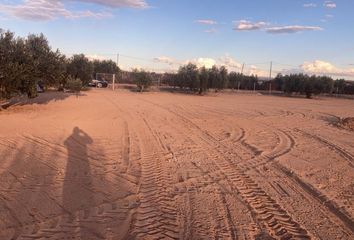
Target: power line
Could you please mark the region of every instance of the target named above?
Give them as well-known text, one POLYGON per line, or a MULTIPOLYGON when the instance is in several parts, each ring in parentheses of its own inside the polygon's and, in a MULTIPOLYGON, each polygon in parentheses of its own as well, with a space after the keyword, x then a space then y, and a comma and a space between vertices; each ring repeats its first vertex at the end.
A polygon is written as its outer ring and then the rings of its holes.
POLYGON ((130 56, 126 55, 119 55, 126 58, 128 58, 142 61, 155 62, 157 62, 152 59, 143 58, 130 56))
MULTIPOLYGON (((130 59, 138 61, 141 61, 149 63, 153 63, 153 65, 151 66, 146 65, 145 67, 151 70, 151 71, 160 72, 175 72, 176 70, 177 69, 155 68, 153 66, 159 66, 164 64, 168 64, 168 63, 157 61, 156 59, 139 57, 124 54, 116 53, 81 53, 84 54, 89 57, 92 56, 100 56, 107 57, 107 59, 115 60, 115 57, 118 67, 121 63, 122 59, 130 59)), ((291 68, 299 68, 299 65, 287 64, 288 63, 273 62, 272 60, 269 78, 271 79, 272 72, 277 73, 281 73, 288 70, 290 71, 294 69, 291 68), (285 68, 281 69, 280 67, 275 67, 278 66, 285 66, 289 68, 285 68)), ((255 70, 262 71, 267 71, 265 66, 260 68, 254 65, 265 65, 270 63, 268 62, 255 62, 253 63, 243 63, 239 68, 241 71, 241 73, 244 73, 246 69, 249 69, 253 67, 251 66, 255 66, 255 70)), ((63 53, 66 55, 74 55, 78 53, 76 53, 63 53)), ((128 65, 130 65, 134 62, 127 62, 128 65)), ((140 66, 143 67, 145 66, 140 66)))
MULTIPOLYGON (((117 55, 117 53, 93 53, 95 54, 91 53, 65 53, 65 55, 71 55, 82 54, 86 55, 101 56, 111 56, 113 57, 117 55)), ((128 58, 138 60, 152 62, 157 62, 152 59, 150 59, 138 57, 131 56, 123 54, 119 54, 120 57, 128 58)))
POLYGON ((265 65, 270 63, 268 62, 260 62, 256 63, 245 63, 248 65, 265 65))
POLYGON ((284 66, 295 67, 300 67, 297 65, 290 64, 275 62, 273 62, 273 64, 278 65, 284 66))
MULTIPOLYGON (((119 54, 120 58, 121 57, 138 60, 142 61, 163 63, 164 62, 159 62, 151 58, 145 58, 132 56, 124 54, 119 54)), ((107 56, 112 56, 112 57, 117 55, 117 53, 85 53, 83 51, 82 54, 88 55, 107 56)), ((276 65, 287 66, 294 67, 298 67, 298 65, 289 64, 276 62, 273 61, 273 64, 276 65)), ((257 62, 253 63, 245 63, 245 65, 267 65, 270 63, 268 62, 257 62)), ((67 55, 72 55, 81 54, 81 53, 64 53, 67 55)), ((347 64, 350 65, 354 65, 352 64, 347 64)))

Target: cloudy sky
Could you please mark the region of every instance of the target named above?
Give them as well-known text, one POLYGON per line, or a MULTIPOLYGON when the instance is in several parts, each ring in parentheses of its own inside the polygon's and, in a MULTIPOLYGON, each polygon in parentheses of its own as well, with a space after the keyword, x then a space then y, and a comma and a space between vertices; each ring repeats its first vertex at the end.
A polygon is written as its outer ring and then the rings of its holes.
POLYGON ((58 48, 65 54, 69 56, 74 53, 84 53, 92 58, 108 58, 116 60, 116 54, 120 52, 119 65, 123 68, 140 67, 158 71, 171 71, 188 62, 193 62, 200 66, 225 65, 232 71, 241 71, 243 62, 245 65, 244 72, 248 74, 269 75, 270 62, 273 61, 273 73, 303 72, 345 77, 354 80, 354 0, 335 0, 331 1, 321 0, 172 0, 0 0, 0 28, 10 30, 21 36, 25 36, 29 33, 45 33, 54 49, 58 48))

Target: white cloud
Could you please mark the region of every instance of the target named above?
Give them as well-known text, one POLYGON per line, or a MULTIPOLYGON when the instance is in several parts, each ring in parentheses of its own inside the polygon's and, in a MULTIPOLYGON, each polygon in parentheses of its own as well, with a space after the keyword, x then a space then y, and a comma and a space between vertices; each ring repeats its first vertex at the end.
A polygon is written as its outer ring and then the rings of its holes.
POLYGON ((312 8, 317 7, 317 4, 313 3, 307 3, 303 4, 303 7, 308 8, 312 8))
POLYGON ((267 25, 269 24, 267 23, 262 21, 258 22, 253 22, 246 20, 241 20, 234 23, 236 23, 234 29, 234 30, 241 31, 247 31, 258 30, 262 28, 267 25))
POLYGON ((100 61, 104 60, 107 60, 107 57, 95 54, 87 54, 89 55, 85 55, 88 59, 92 61, 93 60, 102 60, 100 61))
POLYGON ((305 72, 309 74, 317 74, 324 75, 337 76, 341 77, 346 76, 354 77, 354 68, 341 68, 337 67, 331 63, 324 61, 320 60, 316 60, 312 62, 306 62, 299 67, 305 72))
POLYGON ((243 65, 229 55, 227 54, 225 55, 220 57, 216 59, 212 58, 199 58, 185 61, 184 64, 188 63, 192 63, 198 65, 196 66, 201 67, 205 66, 207 68, 212 68, 214 65, 220 67, 220 66, 224 66, 230 71, 239 71, 243 65))
POLYGON ((159 56, 161 57, 156 57, 153 59, 155 62, 164 63, 170 65, 175 65, 177 64, 178 66, 179 62, 172 58, 164 56, 159 56))
MULTIPOLYGON (((304 26, 298 25, 276 26, 271 26, 272 24, 267 22, 261 21, 257 22, 253 22, 246 20, 241 20, 239 21, 234 21, 235 25, 234 30, 239 31, 248 31, 263 30, 267 32, 268 33, 274 34, 287 33, 295 33, 305 31, 319 31, 324 29, 318 26, 304 26)), ((327 18, 333 17, 332 15, 328 15, 327 18)))
POLYGON ((220 64, 225 66, 229 69, 232 70, 239 69, 237 70, 241 69, 242 65, 242 64, 237 61, 230 56, 228 55, 224 55, 226 56, 223 56, 218 59, 220 64))
POLYGON ((216 21, 208 19, 198 19, 200 20, 196 20, 195 22, 200 24, 209 25, 216 25, 217 23, 216 21))
POLYGON ((288 26, 274 27, 266 28, 266 32, 269 33, 273 34, 290 33, 294 33, 306 31, 319 31, 323 30, 323 28, 316 26, 307 26, 291 25, 293 26, 288 26))
MULTIPOLYGON (((268 70, 261 69, 256 66, 252 65, 251 65, 249 69, 246 69, 245 74, 248 75, 255 75, 259 77, 269 77, 270 71, 268 70)), ((275 71, 272 72, 275 74, 275 71)))
POLYGON ((53 20, 59 18, 75 19, 76 18, 94 18, 99 19, 111 17, 113 16, 112 13, 105 11, 94 12, 89 10, 78 11, 74 11, 70 10, 66 7, 64 3, 69 1, 74 2, 82 2, 98 4, 108 7, 115 8, 121 7, 144 8, 148 6, 144 0, 24 0, 18 4, 0 4, 0 12, 8 16, 14 17, 27 20, 42 21, 53 20))
POLYGON ((185 64, 190 63, 192 63, 198 66, 198 67, 202 67, 211 68, 215 65, 216 65, 216 61, 214 59, 210 58, 196 58, 198 59, 194 59, 186 61, 185 64))
POLYGON ((190 63, 192 63, 198 66, 198 67, 202 67, 205 66, 206 68, 210 68, 215 65, 218 66, 224 66, 228 68, 230 70, 240 70, 242 65, 230 56, 227 54, 224 56, 220 56, 217 60, 213 58, 205 58, 199 57, 201 58, 190 59, 182 61, 179 61, 173 58, 165 56, 155 57, 154 60, 156 62, 170 65, 176 69, 182 65, 190 63))
POLYGON ((328 8, 332 9, 337 7, 336 3, 335 3, 332 1, 325 1, 324 4, 325 7, 328 8))
POLYGON ((165 56, 160 56, 162 57, 155 57, 154 60, 156 62, 167 64, 173 67, 177 70, 177 68, 183 65, 190 63, 197 65, 198 67, 202 67, 205 66, 206 68, 210 68, 215 65, 217 65, 217 63, 215 59, 211 58, 204 58, 200 57, 200 58, 191 59, 183 61, 179 61, 169 57, 165 56))
POLYGON ((144 0, 65 0, 68 1, 74 1, 81 2, 92 3, 102 5, 109 7, 116 8, 126 7, 133 8, 147 8, 148 6, 147 2, 144 0))
POLYGON ((326 72, 326 73, 330 72, 334 72, 336 71, 336 67, 333 65, 331 63, 319 60, 316 60, 312 62, 305 62, 301 67, 305 72, 316 73, 322 73, 326 72))

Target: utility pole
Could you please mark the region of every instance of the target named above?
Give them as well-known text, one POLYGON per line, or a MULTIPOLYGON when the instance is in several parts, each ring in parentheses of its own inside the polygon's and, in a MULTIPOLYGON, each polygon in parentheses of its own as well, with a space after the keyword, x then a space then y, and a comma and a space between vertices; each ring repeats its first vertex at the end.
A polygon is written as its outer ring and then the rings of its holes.
POLYGON ((273 64, 271 60, 270 64, 270 68, 269 83, 270 83, 269 86, 269 94, 273 93, 272 92, 272 81, 271 83, 272 79, 271 81, 272 77, 272 70, 273 64))
POLYGON ((113 82, 112 89, 114 92, 115 88, 115 74, 113 74, 113 82))
MULTIPOLYGON (((113 78, 113 84, 112 89, 114 92, 115 88, 115 81, 116 77, 114 76, 116 76, 114 73, 113 78)), ((117 66, 119 69, 119 53, 117 53, 117 66)), ((118 77, 117 75, 117 79, 118 81, 118 77)), ((118 73, 119 75, 119 70, 118 73)))

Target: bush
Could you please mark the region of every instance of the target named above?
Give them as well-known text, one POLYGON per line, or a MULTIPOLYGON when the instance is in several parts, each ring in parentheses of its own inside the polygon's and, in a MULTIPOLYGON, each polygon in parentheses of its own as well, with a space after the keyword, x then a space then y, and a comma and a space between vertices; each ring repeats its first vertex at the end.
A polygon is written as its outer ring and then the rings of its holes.
POLYGON ((65 88, 69 90, 70 91, 75 92, 77 93, 81 91, 82 87, 82 81, 80 79, 76 79, 71 77, 70 76, 66 83, 65 88))

